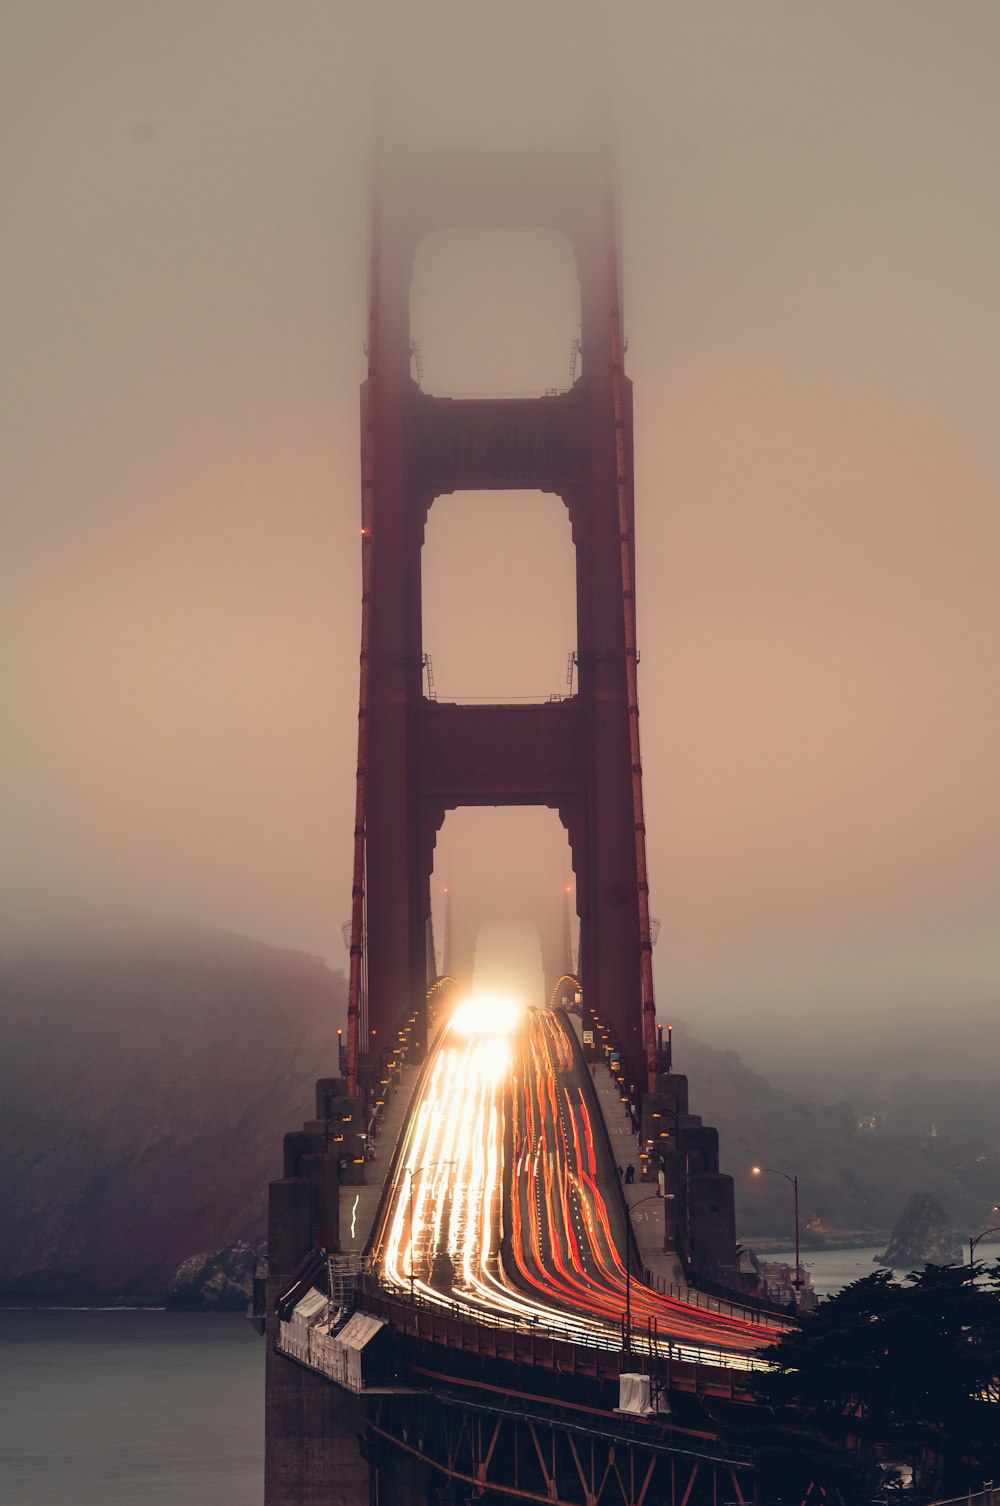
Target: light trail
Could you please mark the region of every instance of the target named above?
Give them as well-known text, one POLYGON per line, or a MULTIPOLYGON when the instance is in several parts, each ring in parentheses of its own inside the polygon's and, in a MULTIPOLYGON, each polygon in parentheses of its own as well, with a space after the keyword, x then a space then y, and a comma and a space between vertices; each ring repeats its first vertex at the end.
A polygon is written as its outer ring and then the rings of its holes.
MULTIPOLYGON (((434 1044, 406 1128, 390 1198, 372 1250, 375 1265, 386 1285, 411 1291, 425 1302, 451 1308, 457 1303, 475 1314, 538 1327, 607 1348, 620 1345, 625 1307, 626 1274, 599 1179, 601 1155, 607 1179, 613 1174, 609 1150, 598 1142, 565 1018, 560 1012, 522 1010, 507 999, 472 1000, 459 1004, 434 1044)), ((761 1365, 752 1352, 777 1337, 777 1325, 709 1312, 659 1294, 631 1276, 632 1348, 647 1347, 647 1328, 680 1359, 701 1358, 744 1369, 761 1365)))

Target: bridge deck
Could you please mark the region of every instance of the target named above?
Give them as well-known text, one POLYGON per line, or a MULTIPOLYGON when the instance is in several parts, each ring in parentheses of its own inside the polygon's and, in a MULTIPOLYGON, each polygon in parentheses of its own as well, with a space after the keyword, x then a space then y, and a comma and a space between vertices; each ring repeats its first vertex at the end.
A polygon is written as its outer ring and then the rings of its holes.
POLYGON ((606 1069, 588 1070, 564 1014, 538 1010, 505 1021, 496 1008, 465 1003, 435 1043, 421 1079, 420 1099, 403 1112, 413 1092, 409 1077, 390 1104, 381 1140, 389 1155, 400 1126, 400 1161, 384 1200, 379 1188, 344 1189, 341 1215, 345 1251, 360 1251, 379 1207, 383 1214, 371 1248, 378 1279, 394 1296, 463 1314, 465 1322, 548 1328, 578 1342, 618 1348, 625 1323, 637 1341, 651 1323, 659 1343, 680 1345, 679 1354, 745 1370, 776 1327, 771 1318, 689 1291, 672 1257, 663 1253, 663 1209, 650 1182, 622 1189, 616 1171, 618 1153, 635 1165, 638 1147, 606 1069), (627 1214, 623 1190, 638 1204, 633 1222, 644 1264, 622 1264, 627 1214))

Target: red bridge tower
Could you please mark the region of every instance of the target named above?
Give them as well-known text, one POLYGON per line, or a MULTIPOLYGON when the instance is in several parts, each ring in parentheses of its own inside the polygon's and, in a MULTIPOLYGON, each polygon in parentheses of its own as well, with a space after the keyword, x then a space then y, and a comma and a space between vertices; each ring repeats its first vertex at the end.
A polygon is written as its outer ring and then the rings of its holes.
POLYGON ((348 1074, 354 1083, 367 1051, 378 1054, 403 1011, 422 1007, 434 957, 429 954, 430 886, 436 837, 448 810, 467 805, 542 805, 556 809, 568 833, 576 879, 584 1001, 613 1023, 635 1078, 652 1088, 657 1068, 636 686, 631 389, 624 376, 619 267, 608 155, 603 148, 556 150, 424 161, 396 143, 378 164, 370 259, 368 377, 362 392, 363 466, 363 613, 348 1074), (427 515, 436 497, 459 489, 520 489, 555 492, 568 508, 576 557, 578 689, 571 698, 539 705, 466 705, 430 700, 422 693, 421 552, 427 515), (421 235, 446 226, 537 226, 564 231, 574 247, 581 290, 581 374, 567 392, 533 399, 451 399, 426 395, 411 378, 409 291, 414 252, 421 235), (367 1022, 361 1020, 362 951, 367 946, 367 1022))

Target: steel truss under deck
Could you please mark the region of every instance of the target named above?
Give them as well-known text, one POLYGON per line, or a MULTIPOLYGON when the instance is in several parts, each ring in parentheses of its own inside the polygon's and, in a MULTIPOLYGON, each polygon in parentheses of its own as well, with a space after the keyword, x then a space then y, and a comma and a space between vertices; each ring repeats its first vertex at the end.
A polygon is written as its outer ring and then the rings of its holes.
MULTIPOLYGON (((550 1506, 739 1506, 749 1506, 755 1498, 749 1455, 740 1450, 727 1450, 710 1438, 676 1437, 655 1422, 603 1416, 595 1410, 591 1418, 580 1418, 446 1394, 429 1393, 423 1396, 372 1398, 368 1427, 369 1457, 375 1460, 394 1450, 423 1463, 438 1477, 440 1502, 538 1502, 550 1506)), ((395 1506, 373 1482, 372 1506, 395 1506)), ((371 1471, 375 1483, 381 1471, 371 1471)))

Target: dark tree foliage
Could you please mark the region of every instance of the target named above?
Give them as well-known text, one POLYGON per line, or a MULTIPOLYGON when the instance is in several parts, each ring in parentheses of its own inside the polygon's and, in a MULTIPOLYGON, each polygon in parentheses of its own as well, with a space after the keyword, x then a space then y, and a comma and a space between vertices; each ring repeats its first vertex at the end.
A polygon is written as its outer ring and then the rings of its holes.
POLYGON ((848 1506, 871 1502, 888 1464, 906 1464, 912 1468, 915 1496, 922 1501, 979 1488, 984 1479, 1000 1479, 1000 1265, 998 1261, 985 1280, 972 1284, 969 1266, 927 1266, 898 1283, 883 1269, 857 1281, 820 1303, 814 1314, 761 1354, 775 1366, 755 1379, 755 1390, 769 1411, 754 1440, 763 1501, 799 1502, 822 1492, 848 1506))

